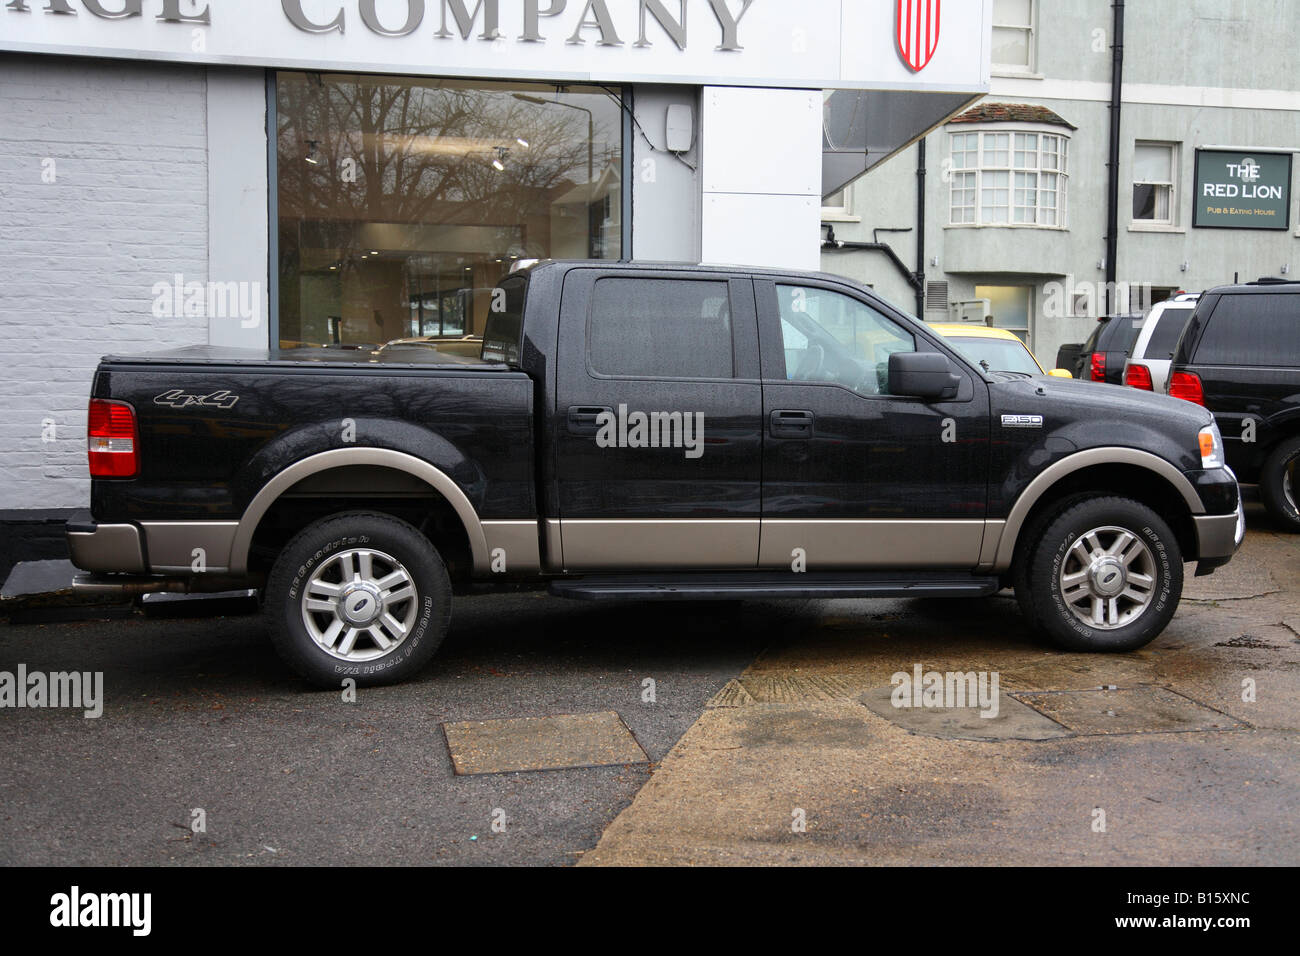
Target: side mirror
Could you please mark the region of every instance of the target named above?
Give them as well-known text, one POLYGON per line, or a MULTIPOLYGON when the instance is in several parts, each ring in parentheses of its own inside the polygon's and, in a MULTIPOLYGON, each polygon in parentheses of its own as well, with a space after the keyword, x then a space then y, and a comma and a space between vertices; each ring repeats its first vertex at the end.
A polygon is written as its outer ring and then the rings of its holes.
POLYGON ((1047 375, 1054 377, 1073 379, 1072 373, 1063 368, 1054 368, 1047 375))
POLYGON ((888 366, 889 390, 892 394, 930 399, 955 398, 960 384, 960 377, 953 372, 947 358, 940 353, 928 352, 894 352, 889 357, 888 366))

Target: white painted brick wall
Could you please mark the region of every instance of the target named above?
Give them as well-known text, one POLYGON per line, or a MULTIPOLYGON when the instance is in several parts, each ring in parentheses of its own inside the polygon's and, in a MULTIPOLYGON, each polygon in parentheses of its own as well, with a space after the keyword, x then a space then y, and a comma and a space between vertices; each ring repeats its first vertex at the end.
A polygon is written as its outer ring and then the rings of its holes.
POLYGON ((33 509, 89 506, 85 448, 86 407, 93 371, 100 356, 112 352, 137 352, 207 342, 206 318, 154 318, 152 286, 180 272, 188 282, 208 279, 206 71, 188 67, 0 54, 0 450, 0 509, 33 509), (57 181, 42 182, 43 161, 54 159, 57 181), (56 422, 56 441, 43 442, 43 420, 56 422))

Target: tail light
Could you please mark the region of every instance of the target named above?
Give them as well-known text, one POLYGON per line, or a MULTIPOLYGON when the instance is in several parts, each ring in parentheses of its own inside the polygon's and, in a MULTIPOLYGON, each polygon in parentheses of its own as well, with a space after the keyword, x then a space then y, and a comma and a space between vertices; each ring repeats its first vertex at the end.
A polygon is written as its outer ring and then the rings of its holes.
POLYGON ((125 403, 94 399, 90 402, 87 438, 89 469, 92 478, 133 478, 138 473, 138 439, 134 409, 125 403))
POLYGON ((1105 354, 1101 352, 1093 352, 1091 356, 1090 369, 1090 377, 1092 381, 1099 382, 1105 382, 1106 363, 1105 354))
POLYGON ((1129 364, 1125 371, 1125 385, 1142 390, 1153 391, 1153 382, 1149 367, 1139 364, 1129 364))
POLYGON ((1189 401, 1204 407, 1205 403, 1201 380, 1197 374, 1189 372, 1174 371, 1171 376, 1168 388, 1168 394, 1173 397, 1189 401))

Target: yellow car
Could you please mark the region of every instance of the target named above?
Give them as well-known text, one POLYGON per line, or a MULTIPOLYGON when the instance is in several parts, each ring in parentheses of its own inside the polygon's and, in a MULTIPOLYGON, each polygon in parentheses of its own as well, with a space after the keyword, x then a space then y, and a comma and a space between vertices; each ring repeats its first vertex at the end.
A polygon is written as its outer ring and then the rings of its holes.
POLYGON ((1059 367, 1047 372, 1020 338, 1008 330, 969 323, 926 323, 939 333, 967 358, 991 371, 1008 371, 1034 375, 1047 374, 1056 377, 1072 378, 1070 372, 1059 367))

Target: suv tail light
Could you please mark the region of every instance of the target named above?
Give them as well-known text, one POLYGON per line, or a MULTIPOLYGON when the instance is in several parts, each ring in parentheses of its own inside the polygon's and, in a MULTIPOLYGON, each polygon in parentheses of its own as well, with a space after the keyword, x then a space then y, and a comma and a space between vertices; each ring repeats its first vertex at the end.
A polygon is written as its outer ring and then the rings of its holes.
POLYGON ((1189 372, 1174 371, 1171 376, 1168 389, 1168 394, 1173 397, 1189 401, 1204 407, 1205 403, 1201 380, 1197 374, 1189 372))
POLYGON ((1149 367, 1139 364, 1129 364, 1125 371, 1125 385, 1142 390, 1153 391, 1153 382, 1149 367))
POLYGON ((1105 378, 1106 364, 1105 353, 1101 352, 1093 352, 1091 357, 1090 368, 1090 377, 1092 381, 1099 382, 1104 382, 1105 378))
POLYGON ((95 399, 90 402, 89 410, 87 439, 89 470, 92 478, 133 478, 138 473, 138 440, 134 408, 124 403, 95 399))

